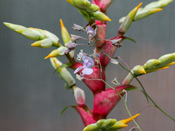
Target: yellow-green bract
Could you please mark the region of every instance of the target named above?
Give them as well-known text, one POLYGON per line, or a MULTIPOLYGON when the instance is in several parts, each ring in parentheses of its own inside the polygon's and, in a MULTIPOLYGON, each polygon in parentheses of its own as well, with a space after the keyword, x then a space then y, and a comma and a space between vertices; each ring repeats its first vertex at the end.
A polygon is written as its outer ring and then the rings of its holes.
POLYGON ((76 84, 75 80, 72 76, 70 72, 65 68, 63 67, 59 67, 63 64, 56 58, 50 58, 50 61, 54 69, 57 69, 57 72, 64 81, 65 81, 66 85, 66 86, 68 89, 72 87, 76 84))
POLYGON ((14 24, 6 22, 3 23, 7 26, 7 27, 20 34, 32 40, 37 41, 33 43, 32 46, 46 48, 53 46, 59 47, 60 46, 62 45, 59 42, 59 38, 55 35, 52 33, 48 31, 36 28, 28 27, 30 28, 25 27, 21 25, 14 24))
MULTIPOLYGON (((148 16, 158 12, 162 10, 162 8, 166 7, 166 6, 172 2, 174 1, 172 0, 160 0, 158 1, 152 2, 147 5, 143 8, 140 8, 137 13, 134 19, 134 21, 136 21, 147 17, 148 16)), ((124 22, 122 21, 124 21, 126 17, 121 17, 123 18, 120 18, 119 22, 120 24, 124 22)))

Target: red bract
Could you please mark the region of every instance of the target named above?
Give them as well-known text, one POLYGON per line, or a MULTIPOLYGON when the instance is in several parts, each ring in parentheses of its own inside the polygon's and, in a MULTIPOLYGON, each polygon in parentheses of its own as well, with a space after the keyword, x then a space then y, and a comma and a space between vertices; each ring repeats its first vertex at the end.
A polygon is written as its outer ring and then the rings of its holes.
MULTIPOLYGON (((83 81, 93 93, 94 94, 95 94, 104 90, 105 90, 105 83, 100 80, 100 79, 103 79, 105 82, 105 75, 104 71, 100 72, 102 71, 97 67, 94 66, 92 69, 93 69, 93 73, 89 75, 85 75, 82 77, 84 77, 83 81), (102 78, 101 77, 102 75, 102 78)), ((75 69, 81 66, 83 66, 83 64, 81 63, 76 63, 70 67, 74 69, 75 69)), ((81 70, 77 73, 80 74, 82 70, 81 70)))
POLYGON ((105 88, 105 83, 100 80, 101 79, 105 80, 105 74, 103 71, 100 75, 100 69, 97 67, 93 67, 93 73, 91 75, 87 75, 83 76, 86 78, 83 80, 85 83, 93 93, 93 94, 97 94, 99 92, 103 91, 105 88), (99 80, 94 80, 97 79, 99 80), (102 75, 102 79, 101 77, 102 75))
POLYGON ((92 0, 92 3, 98 5, 103 13, 104 12, 105 12, 112 2, 114 0, 92 0))
POLYGON ((82 106, 73 106, 73 108, 75 108, 77 112, 78 112, 81 117, 82 120, 85 126, 89 125, 90 124, 98 122, 94 119, 94 118, 91 110, 86 106, 80 107, 82 106))
POLYGON ((101 92, 95 95, 94 100, 93 114, 96 114, 101 115, 105 117, 107 116, 114 107, 119 101, 121 99, 119 95, 118 94, 119 92, 122 97, 124 94, 123 89, 124 89, 128 90, 126 89, 131 87, 130 86, 126 86, 124 85, 122 86, 115 87, 115 89, 109 88, 104 91, 101 92))

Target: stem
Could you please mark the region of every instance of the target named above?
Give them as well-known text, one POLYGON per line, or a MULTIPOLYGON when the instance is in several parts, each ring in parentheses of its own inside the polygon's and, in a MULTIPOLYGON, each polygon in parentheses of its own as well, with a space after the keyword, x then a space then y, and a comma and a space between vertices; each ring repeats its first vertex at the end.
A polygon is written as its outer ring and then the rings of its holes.
MULTIPOLYGON (((158 109, 165 115, 171 119, 175 122, 175 118, 174 118, 160 107, 160 106, 157 105, 154 101, 147 93, 148 92, 145 92, 150 101, 154 104, 154 106, 158 109)), ((136 78, 137 82, 141 85, 140 86, 144 88, 143 85, 137 77, 136 78)))
POLYGON ((75 64, 75 59, 71 57, 71 55, 70 54, 66 54, 66 56, 70 63, 73 65, 75 64))
MULTIPOLYGON (((146 97, 148 102, 149 102, 149 100, 153 103, 156 108, 158 109, 165 115, 171 119, 175 122, 175 118, 174 118, 166 112, 159 106, 155 103, 157 102, 154 102, 154 101, 148 94, 145 89, 143 85, 137 77, 135 77, 135 78, 140 85, 142 89, 141 91, 143 92, 146 97)), ((119 63, 121 67, 125 69, 126 70, 131 73, 131 72, 120 63, 119 63)))
POLYGON ((140 127, 133 117, 132 116, 127 105, 127 104, 124 99, 117 90, 110 85, 105 81, 102 79, 90 79, 84 78, 87 80, 98 80, 103 82, 109 87, 115 90, 122 100, 125 106, 126 110, 131 118, 132 118, 133 121, 139 130, 142 131, 140 127))
POLYGON ((122 100, 129 115, 132 119, 135 124, 140 131, 142 131, 140 127, 133 117, 132 116, 127 105, 127 104, 124 99, 121 95, 116 89, 111 86, 106 82, 103 80, 102 80, 106 85, 115 90, 122 100))
MULTIPOLYGON (((142 90, 141 90, 143 94, 144 94, 146 98, 148 103, 149 103, 148 95, 144 87, 142 86, 141 85, 142 90)), ((135 77, 133 73, 128 69, 125 67, 120 63, 119 64, 120 66, 127 71, 134 77, 132 78, 138 78, 136 77, 135 77)), ((130 82, 131 84, 131 81, 134 79, 131 79, 130 82)), ((124 80, 125 80, 125 79, 124 78, 124 80)))

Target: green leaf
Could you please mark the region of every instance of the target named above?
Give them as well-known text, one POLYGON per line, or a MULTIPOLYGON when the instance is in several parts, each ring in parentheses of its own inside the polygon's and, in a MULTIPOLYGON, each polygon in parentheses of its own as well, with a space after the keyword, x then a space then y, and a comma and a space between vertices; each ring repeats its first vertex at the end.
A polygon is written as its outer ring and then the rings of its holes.
POLYGON ((131 41, 135 43, 137 42, 133 39, 129 37, 125 37, 125 36, 121 39, 125 40, 126 39, 131 41))
POLYGON ((59 67, 55 69, 53 73, 57 72, 58 69, 62 68, 66 68, 72 66, 72 64, 70 63, 66 63, 59 66, 59 67))
POLYGON ((64 107, 64 108, 61 112, 59 116, 61 117, 64 112, 69 108, 73 106, 68 106, 64 107))

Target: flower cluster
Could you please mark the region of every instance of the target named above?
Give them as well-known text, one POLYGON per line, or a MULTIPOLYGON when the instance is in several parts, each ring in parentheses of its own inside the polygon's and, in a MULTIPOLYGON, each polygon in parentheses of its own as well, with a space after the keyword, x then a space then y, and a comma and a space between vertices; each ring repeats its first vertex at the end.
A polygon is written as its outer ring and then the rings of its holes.
MULTIPOLYGON (((134 120, 139 114, 132 116, 128 109, 126 101, 123 97, 128 91, 138 89, 134 86, 130 84, 134 78, 136 78, 142 75, 163 69, 175 64, 175 53, 172 53, 161 56, 159 59, 153 59, 149 60, 143 65, 137 65, 131 70, 127 69, 128 65, 118 56, 114 56, 116 50, 122 46, 121 42, 126 39, 136 42, 134 40, 128 37, 124 36, 129 29, 133 22, 147 17, 162 10, 162 8, 168 5, 173 0, 160 0, 149 4, 142 8, 142 3, 139 4, 133 9, 124 17, 119 20, 120 26, 118 29, 117 35, 110 39, 106 39, 106 31, 107 25, 106 21, 112 21, 107 15, 107 11, 108 7, 112 4, 113 0, 92 0, 92 4, 89 0, 67 0, 67 2, 74 6, 87 21, 87 25, 85 26, 74 24, 73 27, 74 31, 84 32, 87 34, 87 38, 77 35, 72 34, 70 35, 63 22, 60 18, 62 39, 64 44, 62 44, 57 36, 48 31, 36 28, 28 28, 23 26, 5 22, 4 23, 6 26, 15 31, 26 37, 35 41, 31 46, 44 48, 55 47, 55 49, 49 53, 49 55, 45 57, 45 59, 50 58, 51 63, 53 67, 60 77, 65 81, 67 89, 71 89, 73 91, 77 105, 70 106, 75 109, 80 115, 85 127, 82 131, 116 131, 127 126, 127 123, 133 120, 140 131, 141 129, 135 120, 134 120), (111 63, 122 67, 129 72, 128 74, 122 82, 118 82, 117 77, 110 81, 115 85, 111 86, 106 80, 106 74, 105 69, 109 63, 111 63), (130 118, 118 121, 114 118, 115 119, 107 119, 107 117, 112 110, 117 104, 121 99, 124 103, 126 108, 127 108, 130 118), (76 81, 67 68, 74 70, 74 75, 76 74, 78 79, 85 83, 92 92, 94 96, 93 103, 93 109, 89 108, 85 101, 85 93, 82 88, 77 87, 76 81), (76 55, 76 46, 86 46, 91 47, 94 52, 91 54, 85 53, 82 49, 78 55, 77 60, 75 59, 76 55), (63 63, 56 57, 60 57, 64 55, 67 57, 68 61, 67 63, 63 63), (85 41, 83 44, 78 43, 79 38, 85 41)), ((142 91, 147 98, 149 100, 163 113, 174 121, 175 119, 168 114, 159 107, 147 93, 141 84, 142 91)))

